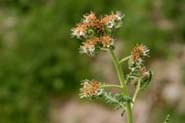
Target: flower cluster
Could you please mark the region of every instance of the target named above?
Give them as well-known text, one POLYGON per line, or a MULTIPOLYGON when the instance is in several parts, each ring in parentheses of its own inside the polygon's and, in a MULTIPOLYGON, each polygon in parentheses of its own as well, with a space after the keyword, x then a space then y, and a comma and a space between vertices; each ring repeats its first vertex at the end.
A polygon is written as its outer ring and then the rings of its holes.
POLYGON ((89 98, 101 95, 103 91, 100 86, 100 83, 96 80, 83 80, 82 87, 80 90, 80 97, 83 98, 89 98))
POLYGON ((99 46, 103 48, 108 48, 112 46, 113 45, 113 41, 114 41, 110 36, 106 35, 107 36, 103 36, 99 38, 98 37, 94 37, 90 39, 88 39, 84 42, 82 44, 80 47, 80 53, 83 54, 95 55, 95 51, 96 49, 96 52, 98 47, 96 46, 99 46))
POLYGON ((131 56, 129 62, 129 69, 132 71, 140 71, 141 68, 143 70, 141 70, 142 72, 145 68, 143 65, 144 57, 149 56, 149 49, 145 46, 142 44, 139 45, 138 43, 133 49, 131 52, 131 56))
POLYGON ((129 68, 131 71, 127 76, 127 82, 129 82, 133 80, 136 81, 138 81, 138 79, 141 79, 143 83, 143 85, 145 85, 150 81, 152 74, 150 70, 147 70, 143 63, 144 59, 144 57, 150 56, 149 55, 149 49, 145 46, 142 44, 138 45, 138 43, 133 49, 131 52, 131 57, 129 61, 129 68))
POLYGON ((80 53, 84 54, 93 55, 94 55, 103 48, 109 48, 114 46, 114 39, 112 38, 112 34, 113 30, 117 29, 121 26, 123 17, 120 12, 113 13, 109 15, 106 15, 101 18, 97 18, 96 14, 92 12, 90 14, 84 15, 84 17, 82 21, 74 28, 72 30, 72 36, 77 38, 83 41, 81 46, 80 47, 80 53))

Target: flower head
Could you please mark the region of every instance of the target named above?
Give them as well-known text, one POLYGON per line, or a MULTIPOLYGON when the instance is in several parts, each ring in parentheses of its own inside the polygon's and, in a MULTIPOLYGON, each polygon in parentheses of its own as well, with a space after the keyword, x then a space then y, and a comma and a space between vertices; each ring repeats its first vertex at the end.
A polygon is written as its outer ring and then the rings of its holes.
POLYGON ((121 22, 123 17, 120 12, 115 12, 117 13, 112 13, 111 15, 107 15, 102 18, 101 21, 103 23, 109 28, 114 28, 112 27, 119 28, 121 25, 120 21, 121 22))
POLYGON ((84 15, 84 18, 83 23, 86 23, 87 24, 89 28, 94 29, 94 31, 96 31, 98 33, 102 34, 104 30, 104 26, 102 22, 96 17, 95 13, 91 12, 90 14, 84 15))
POLYGON ((134 62, 142 61, 142 57, 150 55, 149 54, 149 49, 145 46, 142 44, 138 45, 136 45, 136 48, 135 46, 131 53, 131 60, 134 62))
POLYGON ((83 83, 83 94, 86 98, 87 97, 90 95, 91 91, 91 86, 87 81, 83 83))
POLYGON ((84 15, 84 19, 83 22, 86 23, 92 23, 96 21, 97 21, 97 17, 96 17, 95 13, 91 12, 90 14, 84 15))
POLYGON ((98 96, 102 94, 102 89, 100 87, 100 83, 96 80, 84 80, 84 82, 82 84, 82 88, 80 89, 81 93, 80 92, 81 98, 87 97, 85 98, 89 97, 98 96))
POLYGON ((72 36, 76 37, 80 39, 81 39, 81 38, 86 36, 88 26, 87 23, 79 23, 81 24, 77 24, 77 27, 72 29, 72 36))
POLYGON ((104 48, 108 48, 113 45, 113 40, 110 36, 106 35, 107 36, 102 36, 99 41, 103 46, 104 48))
POLYGON ((96 47, 95 49, 95 46, 99 40, 99 38, 95 37, 91 39, 88 39, 85 43, 84 41, 82 46, 80 46, 80 53, 85 54, 94 55, 96 47))
POLYGON ((97 95, 98 93, 98 89, 99 91, 100 86, 99 82, 97 80, 93 80, 91 84, 92 88, 92 93, 93 95, 97 95))

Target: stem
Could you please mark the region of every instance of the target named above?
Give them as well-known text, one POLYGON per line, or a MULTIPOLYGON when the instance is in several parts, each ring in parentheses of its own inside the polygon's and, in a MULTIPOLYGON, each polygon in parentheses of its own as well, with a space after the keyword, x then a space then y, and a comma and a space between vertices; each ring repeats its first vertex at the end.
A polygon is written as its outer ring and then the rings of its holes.
POLYGON ((100 87, 104 88, 109 87, 113 87, 122 89, 123 88, 119 85, 103 85, 100 87))
POLYGON ((117 57, 112 49, 109 50, 113 59, 114 64, 117 72, 120 83, 120 84, 123 88, 123 93, 126 94, 127 94, 127 90, 124 77, 123 74, 123 72, 120 65, 117 57))
POLYGON ((132 56, 127 56, 129 57, 126 57, 120 60, 119 63, 121 63, 125 61, 130 59, 131 57, 132 56))
MULTIPOLYGON (((122 88, 123 95, 129 96, 125 81, 124 75, 122 70, 121 67, 121 66, 117 57, 112 49, 108 50, 110 51, 114 64, 117 72, 120 83, 120 84, 122 88)), ((130 102, 129 103, 128 101, 126 106, 128 115, 127 117, 128 119, 128 123, 133 123, 132 115, 131 104, 130 102)))
MULTIPOLYGON (((134 103, 138 94, 140 90, 141 79, 138 80, 140 81, 138 81, 136 89, 134 93, 132 101, 133 101, 133 103, 134 103)), ((132 108, 133 108, 133 104, 132 103, 131 107, 132 108)))

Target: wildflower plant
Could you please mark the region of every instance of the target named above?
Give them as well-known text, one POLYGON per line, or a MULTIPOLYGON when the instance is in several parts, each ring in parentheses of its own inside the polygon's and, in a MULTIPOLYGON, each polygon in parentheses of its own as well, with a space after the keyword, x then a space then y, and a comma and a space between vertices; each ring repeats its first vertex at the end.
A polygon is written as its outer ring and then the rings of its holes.
POLYGON ((103 99, 107 103, 116 107, 114 108, 122 110, 122 117, 126 111, 128 117, 128 123, 133 123, 132 110, 137 96, 140 91, 146 88, 149 84, 152 78, 152 72, 145 67, 144 62, 145 58, 149 56, 149 49, 142 44, 138 44, 134 47, 129 56, 126 57, 120 60, 118 58, 114 51, 115 49, 115 40, 113 37, 114 32, 121 27, 124 15, 119 12, 111 13, 110 15, 106 15, 98 18, 95 13, 91 12, 91 13, 84 15, 82 21, 76 25, 76 27, 72 29, 72 36, 77 38, 82 41, 79 51, 82 54, 86 54, 90 56, 94 56, 98 54, 102 51, 106 51, 110 53, 119 79, 119 84, 113 85, 99 81, 94 79, 90 80, 82 80, 82 87, 80 90, 80 97, 90 99, 90 100, 95 99, 103 99), (127 60, 130 72, 125 76, 122 69, 121 64, 127 60), (131 82, 135 82, 135 92, 131 95, 128 90, 128 86, 131 82), (105 88, 116 88, 121 90, 121 93, 112 93, 105 88))

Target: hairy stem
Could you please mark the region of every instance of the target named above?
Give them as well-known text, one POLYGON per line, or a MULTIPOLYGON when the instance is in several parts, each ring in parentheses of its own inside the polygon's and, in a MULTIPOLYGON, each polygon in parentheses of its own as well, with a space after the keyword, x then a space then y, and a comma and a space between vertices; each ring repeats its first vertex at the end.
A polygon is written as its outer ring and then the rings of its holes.
POLYGON ((127 56, 129 57, 126 57, 120 60, 119 63, 121 63, 125 61, 130 59, 131 57, 132 56, 127 56))
MULTIPOLYGON (((126 86, 124 75, 120 64, 118 58, 112 49, 109 50, 111 55, 116 69, 120 83, 120 84, 122 88, 123 95, 129 96, 127 87, 126 86)), ((129 102, 127 102, 127 107, 126 105, 128 116, 127 115, 128 120, 128 123, 133 123, 132 114, 131 103, 129 102)))
POLYGON ((112 85, 106 84, 108 85, 101 85, 102 89, 103 88, 113 87, 121 89, 123 88, 119 85, 112 85))

